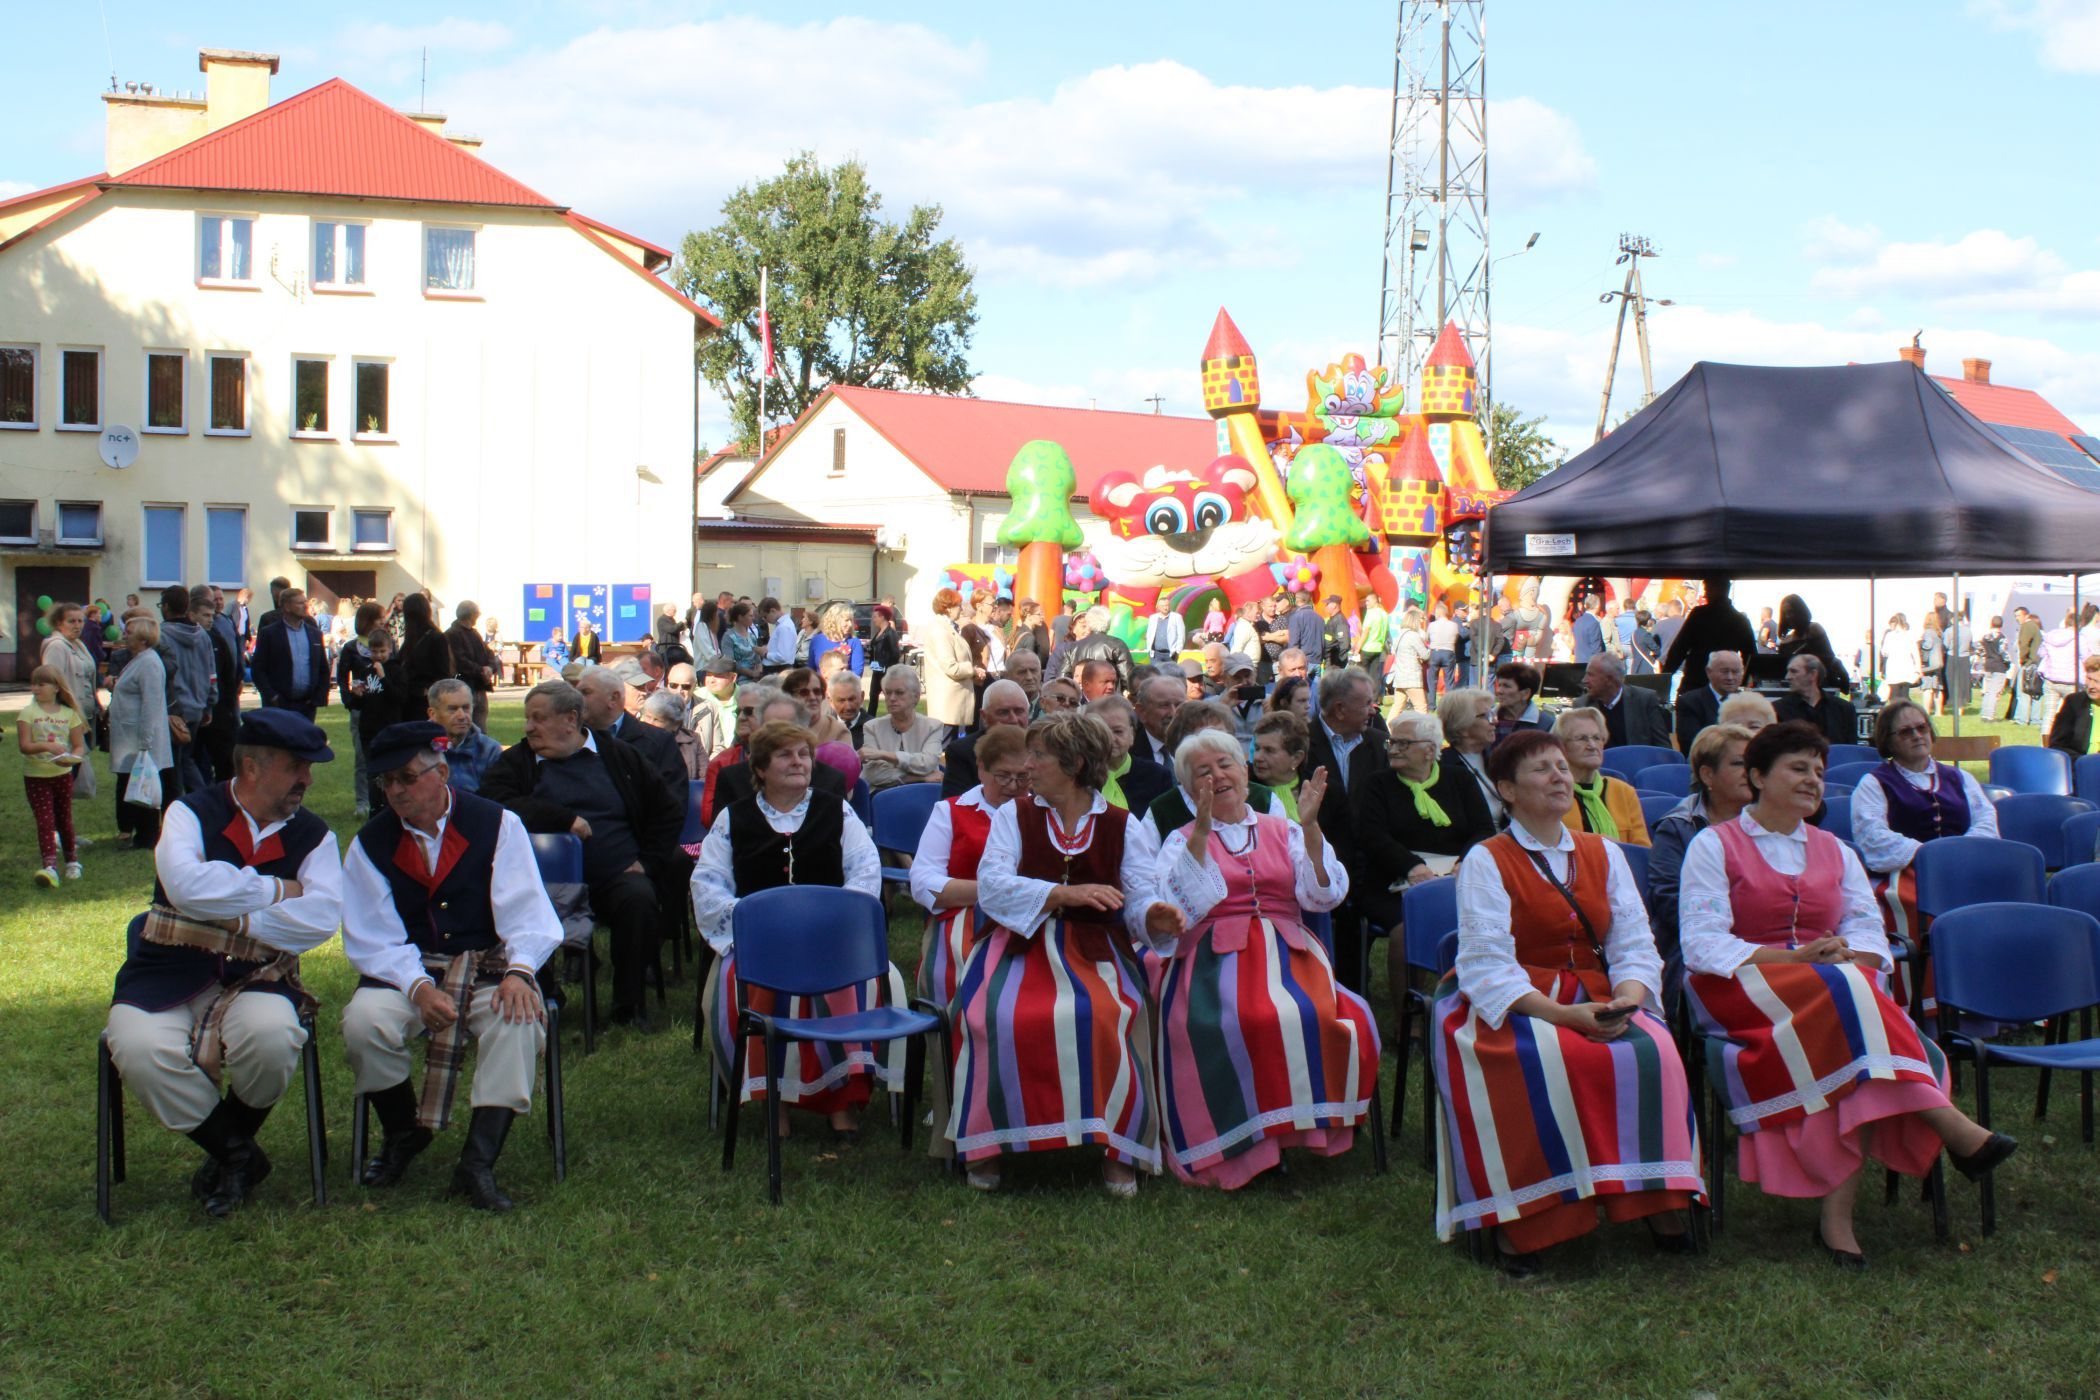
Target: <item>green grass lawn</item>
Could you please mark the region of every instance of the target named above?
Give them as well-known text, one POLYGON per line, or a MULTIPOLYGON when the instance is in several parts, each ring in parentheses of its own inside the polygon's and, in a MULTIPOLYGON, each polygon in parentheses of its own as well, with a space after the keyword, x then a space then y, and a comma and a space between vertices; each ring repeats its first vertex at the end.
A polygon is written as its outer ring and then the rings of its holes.
MULTIPOLYGON (((1956 1242, 1939 1247, 1913 1192, 1896 1208, 1860 1207, 1869 1274, 1840 1273, 1806 1249, 1813 1206, 1732 1189, 1730 1232, 1705 1260, 1661 1259, 1638 1231, 1606 1230, 1564 1250, 1541 1281, 1515 1285, 1433 1240, 1430 1178, 1418 1164, 1418 1096, 1391 1174, 1372 1176, 1368 1154, 1300 1163, 1231 1197, 1150 1181, 1134 1203, 1106 1199, 1092 1162, 1053 1154, 1008 1168, 1009 1191, 981 1198, 880 1133, 839 1153, 806 1128, 787 1144, 786 1206, 765 1205, 763 1151, 748 1149, 726 1178, 705 1122, 705 1074, 690 1045, 691 983, 671 988, 676 1025, 648 1039, 611 1031, 588 1061, 568 1038, 569 1178, 555 1185, 540 1118, 514 1131, 501 1173, 522 1208, 494 1219, 442 1198, 459 1128, 426 1154, 403 1187, 368 1197, 348 1179, 350 1085, 336 1025, 354 980, 335 943, 305 960, 318 996, 333 1160, 328 1207, 307 1206, 298 1085, 263 1134, 279 1165, 253 1205, 229 1223, 207 1223, 184 1189, 197 1151, 130 1104, 130 1181, 117 1189, 115 1229, 93 1215, 93 1053, 127 919, 144 905, 149 857, 117 849, 108 790, 84 815, 87 878, 53 892, 33 887, 34 839, 10 743, 0 783, 11 814, 0 826, 0 1114, 5 1168, 0 1173, 0 1395, 220 1396, 1005 1393, 1951 1394, 2086 1395, 2095 1389, 2096 1149, 2079 1143, 2073 1089, 2061 1086, 2052 1124, 2029 1123, 2022 1076, 2005 1074, 2002 1125, 2022 1134, 2022 1152, 2001 1175, 1999 1234, 1980 1239, 1973 1188, 1949 1183, 1956 1242)), ((325 719, 345 758, 324 770, 311 804, 347 837, 350 768, 339 709, 325 719)), ((920 926, 901 918, 893 943, 908 972, 920 926)), ((498 703, 495 733, 516 738, 519 706, 498 703)))

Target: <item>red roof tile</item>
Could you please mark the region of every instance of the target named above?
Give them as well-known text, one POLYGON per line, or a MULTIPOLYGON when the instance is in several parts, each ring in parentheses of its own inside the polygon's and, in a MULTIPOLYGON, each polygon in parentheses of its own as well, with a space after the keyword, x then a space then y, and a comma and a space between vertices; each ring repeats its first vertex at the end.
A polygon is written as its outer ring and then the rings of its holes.
POLYGON ((1467 348, 1463 338, 1454 323, 1447 321, 1440 332, 1425 363, 1429 366, 1444 367, 1451 366, 1475 368, 1475 362, 1467 348))
POLYGON ((332 79, 104 182, 111 185, 322 195, 439 203, 556 209, 562 207, 341 79, 332 79))
POLYGON ((1204 362, 1236 356, 1252 357, 1253 351, 1225 309, 1221 307, 1216 318, 1202 355, 1204 362))
POLYGON ((1932 376, 1933 380, 1946 389, 1963 408, 1985 423, 2002 426, 2032 428, 2067 436, 2082 434, 2084 430, 2063 415, 2033 390, 1944 376, 1932 376))
POLYGON ((1211 419, 1052 407, 940 395, 834 385, 827 393, 840 399, 946 491, 1004 494, 1008 466, 1020 446, 1033 439, 1048 439, 1062 445, 1075 466, 1082 501, 1100 476, 1116 469, 1140 475, 1150 466, 1163 465, 1197 469, 1209 464, 1218 453, 1216 426, 1211 419))

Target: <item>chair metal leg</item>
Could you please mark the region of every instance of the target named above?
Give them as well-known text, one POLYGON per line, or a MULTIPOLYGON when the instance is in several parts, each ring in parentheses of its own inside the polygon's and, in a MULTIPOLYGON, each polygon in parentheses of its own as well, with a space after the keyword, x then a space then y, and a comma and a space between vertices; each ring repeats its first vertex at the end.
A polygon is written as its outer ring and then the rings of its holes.
POLYGON ((1900 1175, 1892 1168, 1886 1168, 1885 1172, 1884 1193, 1884 1205, 1893 1206, 1898 1202, 1900 1190, 1900 1175))
MULTIPOLYGON (((2085 1071, 2080 1074, 2081 1088, 2081 1127, 2082 1141, 2087 1144, 2094 1142, 2094 1077, 2092 1071, 2085 1071)), ((2089 1041, 2093 1036, 2092 1010, 2088 1008, 2080 1011, 2080 1038, 2089 1041)))
POLYGON ((548 1031, 545 1056, 546 1094, 549 1132, 555 1179, 558 1184, 566 1178, 566 1144, 565 1109, 560 1040, 560 1003, 551 1001, 546 1007, 548 1031))
POLYGON ((1724 1230, 1725 1191, 1728 1172, 1727 1153, 1728 1127, 1718 1094, 1709 1083, 1707 1097, 1708 1120, 1712 1125, 1712 1136, 1709 1151, 1709 1194, 1712 1212, 1712 1233, 1717 1240, 1724 1230))
POLYGON ((690 900, 686 900, 674 934, 669 940, 672 953, 672 974, 674 980, 683 981, 685 974, 685 968, 691 912, 690 900))
POLYGON ((1936 1160, 1927 1176, 1925 1186, 1932 1210, 1936 1243, 1945 1244, 1950 1236, 1950 1227, 1945 1186, 1944 1157, 1936 1160))
POLYGON ((581 982, 583 993, 583 1031, 586 1056, 594 1053, 598 1026, 597 1009, 597 966, 595 954, 595 929, 591 941, 585 945, 582 955, 581 982))
MULTIPOLYGON (((1425 1051, 1420 1057, 1422 1081, 1423 1123, 1422 1146, 1422 1164, 1425 1170, 1434 1170, 1434 1126, 1433 1115, 1427 1110, 1436 1093, 1433 1075, 1433 1064, 1425 1043, 1425 1051)), ((1428 1020, 1425 1014, 1424 1022, 1425 1038, 1427 1033, 1428 1020)))
POLYGON ((1370 1133, 1374 1173, 1383 1175, 1389 1170, 1388 1130, 1384 1121, 1383 1098, 1379 1091, 1379 1086, 1375 1081, 1370 1087, 1369 1098, 1370 1111, 1368 1128, 1370 1133))
POLYGON ((781 1102, 780 1085, 784 1076, 787 1042, 775 1027, 768 1027, 764 1049, 766 1058, 765 1082, 767 1109, 768 1187, 769 1203, 778 1206, 782 1198, 781 1132, 785 1110, 781 1102))
POLYGON ((327 1136, 317 1042, 313 1027, 309 1024, 307 1040, 301 1057, 305 1092, 309 1161, 313 1204, 317 1209, 326 1206, 327 1136))
MULTIPOLYGON (((1980 1039, 1975 1042, 1977 1120, 1987 1131, 1991 1126, 1991 1113, 1988 1068, 1988 1046, 1980 1039)), ((1995 1232, 1995 1208, 1994 1173, 1986 1173, 1980 1183, 1982 1234, 1987 1237, 1995 1232)))
POLYGON ((913 1035, 907 1038, 906 1055, 906 1068, 901 1107, 901 1148, 907 1154, 911 1151, 916 1123, 916 1110, 922 1076, 924 1072, 925 1049, 924 1036, 913 1035))
MULTIPOLYGON (((2037 1121, 2046 1120, 2051 1087, 2052 1070, 2046 1066, 2039 1069, 2034 1116, 2037 1121)), ((2068 1016, 2057 1016, 2049 1020, 2045 1029, 2044 1045, 2053 1046, 2067 1043, 2069 1024, 2068 1016)))
POLYGON ((727 1084, 720 1086, 724 1097, 722 1168, 724 1172, 730 1171, 733 1166, 738 1134, 742 1094, 739 1088, 745 1076, 744 1053, 747 1039, 739 1019, 731 1050, 731 1061, 727 1084))
POLYGON ((357 1092, 353 1094, 351 1129, 351 1154, 352 1160, 351 1173, 353 1184, 361 1183, 364 1162, 367 1158, 369 1127, 369 1109, 368 1096, 362 1092, 357 1092))
POLYGON ((106 1039, 98 1038, 97 1069, 96 1214, 107 1227, 111 1222, 112 1181, 120 1172, 114 1163, 119 1149, 114 1139, 113 1123, 121 1119, 121 1106, 115 1100, 117 1079, 106 1039))
POLYGON ((1415 997, 1412 988, 1402 988, 1396 998, 1399 1022, 1396 1055, 1396 1070, 1389 1126, 1389 1133, 1396 1138, 1401 1134, 1404 1115, 1404 1105, 1412 1048, 1412 1023, 1415 997))

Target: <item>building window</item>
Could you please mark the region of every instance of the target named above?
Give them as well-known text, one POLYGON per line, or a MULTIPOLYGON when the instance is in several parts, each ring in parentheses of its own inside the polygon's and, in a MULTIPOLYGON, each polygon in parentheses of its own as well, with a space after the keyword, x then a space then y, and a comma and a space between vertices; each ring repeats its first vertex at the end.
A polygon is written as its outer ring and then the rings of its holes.
POLYGON ((57 511, 57 543, 61 545, 82 546, 98 546, 102 544, 102 507, 100 502, 73 502, 59 501, 57 511))
POLYGON ((296 550, 314 551, 330 549, 332 544, 332 509, 324 508, 294 508, 292 515, 292 547, 296 550))
POLYGON ((830 475, 835 476, 844 476, 846 468, 846 430, 842 427, 834 429, 830 475))
POLYGON ((99 430, 101 426, 100 401, 101 377, 101 353, 96 349, 61 349, 61 383, 59 428, 63 430, 99 430))
POLYGON ((143 508, 144 519, 141 585, 145 587, 167 587, 184 582, 183 547, 185 508, 179 505, 148 505, 143 508))
POLYGON ((149 433, 182 433, 186 431, 185 401, 186 397, 186 355, 181 352, 148 352, 146 356, 146 421, 143 430, 149 433))
POLYGON ((206 507, 207 583, 229 589, 237 589, 246 585, 245 545, 246 510, 239 507, 206 507))
POLYGON ((0 500, 0 542, 13 543, 36 543, 36 502, 29 500, 0 500))
POLYGON ((248 431, 247 356, 238 354, 211 354, 209 358, 211 403, 208 434, 246 435, 248 431))
POLYGON ((452 292, 472 292, 475 287, 475 253, 476 231, 472 229, 425 226, 426 290, 452 292))
POLYGON ((315 220, 312 272, 312 284, 321 288, 363 287, 365 281, 365 250, 366 224, 315 220))
POLYGON ((359 360, 354 363, 354 432, 357 437, 384 440, 390 438, 389 393, 390 363, 382 361, 359 360))
POLYGON ((293 359, 294 379, 294 436, 329 437, 329 396, 328 392, 329 364, 325 358, 302 358, 293 359))
POLYGON ((37 350, 34 346, 0 345, 0 429, 34 429, 37 425, 36 409, 37 391, 37 350))
POLYGON ((389 551, 395 548, 392 527, 392 512, 390 508, 357 508, 353 510, 353 526, 352 549, 356 551, 389 551))
POLYGON ((253 218, 206 214, 199 217, 198 279, 203 282, 251 284, 253 280, 252 260, 253 218))

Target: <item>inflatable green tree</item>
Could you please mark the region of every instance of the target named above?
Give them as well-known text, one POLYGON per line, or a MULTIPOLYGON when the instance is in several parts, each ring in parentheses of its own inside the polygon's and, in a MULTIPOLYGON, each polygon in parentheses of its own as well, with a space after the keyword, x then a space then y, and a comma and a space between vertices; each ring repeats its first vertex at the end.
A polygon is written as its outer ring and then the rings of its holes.
POLYGON ((1033 597, 1052 615, 1061 609, 1063 594, 1063 551, 1082 545, 1084 537, 1069 508, 1076 489, 1076 473, 1065 450, 1055 442, 1034 439, 1020 447, 1009 466, 1006 484, 1013 508, 996 535, 999 544, 1020 546, 1014 584, 1016 601, 1033 597))
POLYGON ((1354 483, 1347 460, 1336 448, 1320 442, 1300 448, 1289 465, 1288 494, 1295 508, 1292 526, 1283 539, 1285 546, 1309 556, 1320 570, 1322 595, 1340 597, 1345 612, 1353 616, 1359 604, 1350 566, 1352 551, 1370 545, 1373 537, 1353 505, 1354 483))

